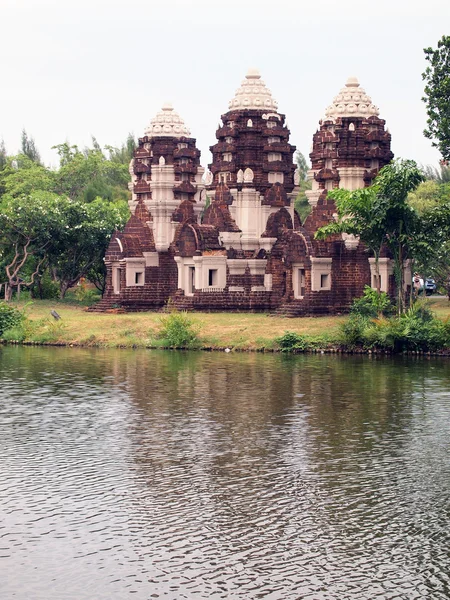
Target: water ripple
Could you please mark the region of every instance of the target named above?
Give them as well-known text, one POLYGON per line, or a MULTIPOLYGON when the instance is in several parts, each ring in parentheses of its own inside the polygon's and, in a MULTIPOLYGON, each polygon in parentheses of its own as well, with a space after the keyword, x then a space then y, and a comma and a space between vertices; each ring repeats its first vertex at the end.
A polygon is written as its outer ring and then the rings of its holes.
POLYGON ((445 362, 371 361, 316 357, 215 356, 195 354, 95 352, 14 348, 0 350, 0 566, 2 597, 23 600, 103 600, 127 597, 177 599, 187 598, 345 600, 450 599, 450 536, 448 529, 450 510, 450 422, 449 369, 445 362))

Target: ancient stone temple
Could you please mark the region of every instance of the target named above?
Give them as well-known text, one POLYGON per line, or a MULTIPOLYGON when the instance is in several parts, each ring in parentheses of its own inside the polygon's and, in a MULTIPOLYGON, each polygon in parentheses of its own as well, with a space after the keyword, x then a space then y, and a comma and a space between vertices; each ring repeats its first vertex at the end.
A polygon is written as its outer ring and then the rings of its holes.
MULTIPOLYGON (((106 254, 107 288, 99 310, 115 305, 130 310, 159 309, 170 300, 177 308, 200 310, 247 310, 274 311, 291 316, 343 311, 350 305, 352 298, 361 294, 365 284, 373 283, 373 260, 356 238, 336 236, 326 241, 314 240, 314 231, 334 218, 336 207, 327 197, 328 190, 339 187, 353 190, 370 185, 378 170, 392 159, 389 134, 375 107, 355 78, 350 78, 327 110, 313 139, 310 176, 313 185, 307 196, 313 210, 303 225, 292 204, 298 192, 299 177, 293 159, 295 148, 289 142, 290 133, 284 115, 278 112, 277 103, 256 70, 250 70, 231 101, 216 130, 217 141, 211 148, 213 159, 206 174, 200 165, 200 154, 184 123, 171 106, 165 106, 152 121, 137 149, 130 165, 132 198, 130 205, 132 215, 123 232, 115 232, 106 254)), ((389 258, 384 258, 381 267, 381 289, 388 289, 391 271, 389 258)))

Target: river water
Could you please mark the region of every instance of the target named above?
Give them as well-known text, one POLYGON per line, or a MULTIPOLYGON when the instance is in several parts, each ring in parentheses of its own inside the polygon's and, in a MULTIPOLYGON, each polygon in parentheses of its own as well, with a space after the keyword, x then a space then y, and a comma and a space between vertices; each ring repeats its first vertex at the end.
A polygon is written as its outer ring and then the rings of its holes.
POLYGON ((450 360, 352 357, 190 353, 0 347, 0 598, 6 600, 88 600, 212 598, 342 600, 346 599, 450 599, 450 360))

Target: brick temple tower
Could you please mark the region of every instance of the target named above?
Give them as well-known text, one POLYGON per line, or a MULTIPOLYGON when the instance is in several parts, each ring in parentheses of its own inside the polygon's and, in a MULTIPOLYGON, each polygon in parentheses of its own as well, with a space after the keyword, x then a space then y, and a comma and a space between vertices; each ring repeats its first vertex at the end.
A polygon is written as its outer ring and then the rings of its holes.
MULTIPOLYGON (((319 122, 319 128, 313 137, 313 143, 310 155, 312 166, 308 174, 309 178, 312 182, 312 190, 305 192, 313 210, 304 223, 304 227, 312 237, 318 228, 333 220, 336 210, 335 202, 327 198, 327 192, 336 188, 355 190, 369 186, 381 168, 390 162, 394 156, 390 149, 391 135, 385 127, 385 121, 379 118, 379 111, 355 77, 350 77, 333 102, 326 110, 324 119, 319 122)), ((367 258, 367 252, 358 239, 351 235, 342 234, 321 242, 313 241, 317 254, 334 258, 329 268, 334 282, 335 296, 332 302, 336 306, 348 306, 352 298, 361 296, 365 284, 376 287, 373 258, 367 258), (337 264, 343 265, 338 269, 337 264)), ((382 291, 389 291, 393 286, 391 260, 384 256, 380 261, 381 287, 382 291)))
POLYGON ((130 203, 131 216, 123 232, 117 232, 113 235, 105 257, 107 269, 107 286, 100 309, 116 304, 126 309, 141 310, 160 307, 167 302, 171 294, 177 289, 178 271, 174 256, 173 242, 181 220, 188 219, 193 223, 200 223, 200 215, 205 207, 204 185, 202 178, 204 170, 200 165, 200 152, 196 147, 196 140, 190 137, 190 132, 183 121, 170 105, 166 104, 151 122, 138 144, 130 165, 131 181, 129 185, 132 196, 130 203))
POLYGON ((379 118, 379 111, 355 77, 350 77, 333 102, 326 110, 324 119, 320 123, 320 127, 313 137, 313 144, 310 156, 312 164, 309 177, 312 182, 312 190, 306 193, 311 206, 315 206, 324 191, 339 188, 353 190, 369 186, 380 169, 392 160, 393 154, 390 149, 391 136, 385 128, 385 121, 379 118))
POLYGON ((285 116, 277 112, 277 104, 256 69, 250 69, 229 105, 229 111, 221 117, 222 121, 216 132, 217 143, 210 148, 213 155, 213 161, 210 167, 208 194, 213 200, 218 186, 222 183, 228 187, 233 198, 229 208, 232 217, 241 231, 239 235, 228 236, 227 242, 233 241, 233 248, 253 251, 265 243, 260 237, 265 230, 268 218, 276 207, 286 206, 294 221, 294 214, 290 196, 295 197, 294 188, 294 173, 293 154, 296 148, 289 143, 289 130, 286 125, 285 116))

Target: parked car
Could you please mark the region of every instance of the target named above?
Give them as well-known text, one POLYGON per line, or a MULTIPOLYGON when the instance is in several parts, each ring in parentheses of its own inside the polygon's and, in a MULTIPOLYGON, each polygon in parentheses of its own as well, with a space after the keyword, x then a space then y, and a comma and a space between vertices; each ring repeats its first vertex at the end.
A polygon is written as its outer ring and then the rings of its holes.
POLYGON ((435 292, 437 287, 434 279, 432 278, 427 278, 426 277, 424 286, 426 295, 431 295, 435 292))

